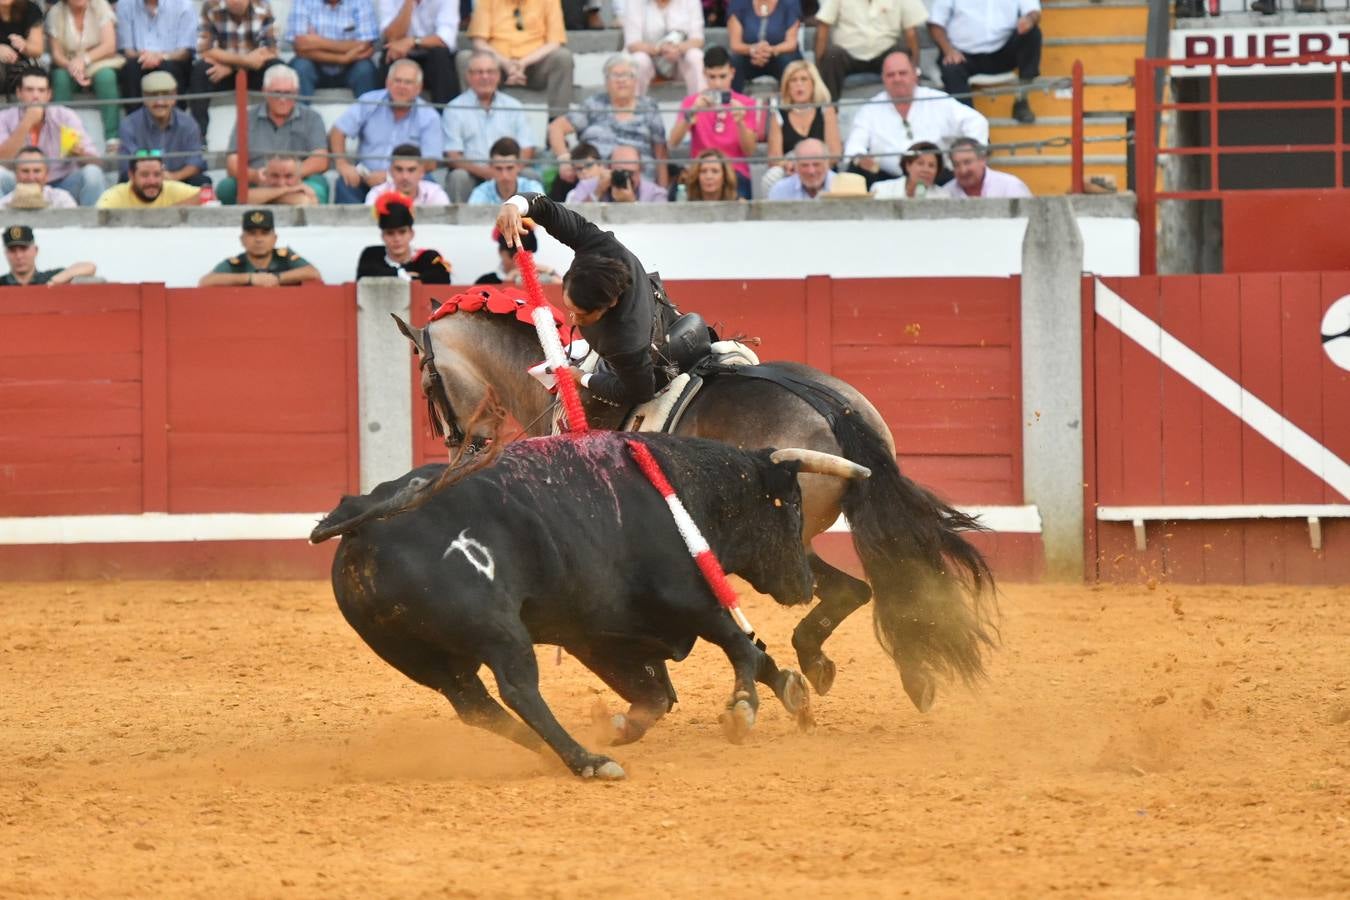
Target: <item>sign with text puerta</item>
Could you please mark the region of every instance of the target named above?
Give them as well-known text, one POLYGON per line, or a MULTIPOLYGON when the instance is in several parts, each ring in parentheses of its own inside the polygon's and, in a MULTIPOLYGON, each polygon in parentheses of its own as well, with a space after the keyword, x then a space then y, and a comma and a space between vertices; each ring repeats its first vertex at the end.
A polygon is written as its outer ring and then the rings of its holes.
MULTIPOLYGON (((1336 57, 1350 56, 1350 26, 1327 25, 1304 27, 1258 27, 1191 30, 1175 30, 1171 32, 1169 54, 1172 59, 1191 59, 1210 60, 1251 58, 1296 59, 1309 56, 1336 57)), ((1261 65, 1218 66, 1218 73, 1222 75, 1287 73, 1296 74, 1331 72, 1334 67, 1326 62, 1307 62, 1287 65, 1261 65)), ((1171 74, 1176 77, 1209 75, 1210 65, 1186 66, 1172 66, 1171 74)))

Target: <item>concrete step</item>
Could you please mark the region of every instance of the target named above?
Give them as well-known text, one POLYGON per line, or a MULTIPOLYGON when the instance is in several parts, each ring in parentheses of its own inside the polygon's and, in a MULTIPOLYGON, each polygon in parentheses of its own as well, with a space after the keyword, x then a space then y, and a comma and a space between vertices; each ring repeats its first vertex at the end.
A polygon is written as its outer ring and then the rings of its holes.
MULTIPOLYGON (((1133 86, 1126 84, 1116 84, 1104 85, 1087 83, 1085 87, 1084 109, 1088 111, 1109 111, 1132 112, 1134 108, 1134 97, 1133 86)), ((1072 93, 1066 85, 1063 89, 1033 89, 1028 96, 1029 103, 1038 117, 1054 116, 1067 117, 1072 113, 1072 93)), ((991 119, 1010 117, 1013 98, 1010 94, 998 95, 976 94, 975 99, 975 108, 991 119)))
MULTIPOLYGON (((1047 117, 1029 126, 1007 119, 991 120, 990 143, 996 147, 995 153, 1009 153, 1015 147, 1016 155, 1070 156, 1071 148, 1067 142, 1071 132, 1071 122, 1065 117, 1047 117), (1055 142, 1051 144, 1039 143, 1046 141, 1055 142), (1000 149, 1000 144, 1009 149, 1000 149)), ((1085 125, 1085 136, 1089 138, 1119 137, 1120 142, 1104 142, 1088 145, 1093 153, 1121 153, 1124 148, 1125 121, 1123 117, 1109 120, 1098 120, 1085 125)))
MULTIPOLYGON (((1008 156, 995 154, 990 157, 990 165, 996 169, 1012 173, 1025 182, 1032 193, 1038 196, 1062 195, 1068 193, 1070 185, 1070 164, 1067 158, 1046 157, 1008 156)), ((1124 156, 1089 156, 1085 161, 1085 180, 1094 175, 1109 175, 1115 178, 1118 190, 1123 192, 1126 188, 1124 156)))
POLYGON ((1145 55, 1145 42, 1141 36, 1091 38, 1079 37, 1047 38, 1044 44, 1042 58, 1042 76, 1070 75, 1075 60, 1083 60, 1086 74, 1095 76, 1112 75, 1133 75, 1136 59, 1145 55))
POLYGON ((1136 36, 1142 38, 1147 31, 1148 9, 1147 4, 1133 3, 1107 4, 1103 3, 1077 2, 1043 7, 1042 30, 1047 37, 1096 36, 1136 36))

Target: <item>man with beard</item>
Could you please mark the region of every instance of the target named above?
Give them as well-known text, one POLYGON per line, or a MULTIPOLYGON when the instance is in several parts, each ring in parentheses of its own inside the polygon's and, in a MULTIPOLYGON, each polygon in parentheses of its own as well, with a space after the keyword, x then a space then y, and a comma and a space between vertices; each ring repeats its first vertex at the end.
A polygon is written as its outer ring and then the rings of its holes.
POLYGON ((419 98, 423 83, 422 71, 416 62, 404 57, 391 66, 384 90, 368 92, 343 112, 329 132, 329 149, 336 162, 338 177, 335 194, 335 203, 362 203, 369 189, 385 181, 393 149, 402 144, 416 145, 424 157, 439 160, 443 154, 443 136, 440 118, 435 109, 419 98), (359 141, 359 158, 355 163, 347 157, 347 142, 354 138, 359 141))
POLYGON ((142 209, 200 205, 201 188, 176 181, 166 179, 163 160, 159 150, 140 150, 131 161, 128 182, 120 183, 103 192, 95 206, 104 209, 142 209))
POLYGON ((0 286, 55 285, 68 283, 76 277, 94 275, 96 271, 94 264, 89 262, 79 262, 63 269, 40 271, 36 269, 37 247, 32 229, 25 225, 12 225, 5 229, 3 241, 10 272, 0 278, 0 286))
POLYGON ((199 286, 243 286, 272 287, 298 284, 308 281, 320 281, 321 277, 316 268, 297 254, 285 247, 278 247, 273 214, 270 210, 251 210, 243 214, 241 243, 246 253, 225 259, 199 281, 199 286))
POLYGON ((414 248, 412 242, 414 238, 412 204, 408 198, 397 192, 387 192, 376 200, 375 207, 383 245, 364 248, 359 260, 356 278, 377 277, 393 277, 430 284, 450 284, 450 267, 436 250, 414 248))

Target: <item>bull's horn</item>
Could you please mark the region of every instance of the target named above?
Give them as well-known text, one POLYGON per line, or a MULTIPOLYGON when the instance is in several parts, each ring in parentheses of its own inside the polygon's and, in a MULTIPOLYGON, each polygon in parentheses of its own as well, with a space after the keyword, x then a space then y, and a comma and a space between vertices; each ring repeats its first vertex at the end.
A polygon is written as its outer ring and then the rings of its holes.
POLYGON ((786 448, 774 451, 771 455, 771 461, 778 463, 786 461, 797 461, 800 465, 800 471, 826 475, 849 479, 869 478, 872 470, 840 456, 813 450, 794 448, 786 448))

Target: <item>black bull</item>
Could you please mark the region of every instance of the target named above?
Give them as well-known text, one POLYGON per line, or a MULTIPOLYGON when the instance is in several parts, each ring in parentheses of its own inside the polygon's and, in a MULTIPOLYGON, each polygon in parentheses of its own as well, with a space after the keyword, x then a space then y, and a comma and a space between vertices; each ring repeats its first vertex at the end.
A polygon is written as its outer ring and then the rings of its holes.
MULTIPOLYGON (((683 658, 700 636, 722 648, 735 670, 734 690, 723 722, 734 741, 752 726, 758 703, 755 682, 765 683, 804 724, 808 716, 806 684, 798 673, 779 669, 718 604, 688 553, 665 501, 632 461, 623 434, 595 432, 579 437, 538 438, 511 444, 498 459, 437 490, 426 487, 441 476, 446 466, 424 466, 363 496, 346 498, 313 530, 312 542, 342 535, 331 573, 337 601, 348 622, 378 655, 408 677, 443 694, 466 723, 486 728, 536 750, 541 737, 573 772, 584 777, 621 778, 624 771, 612 759, 587 751, 561 727, 540 695, 534 643, 556 644, 566 649, 632 705, 627 715, 612 719, 614 744, 635 740, 676 701, 664 663, 683 658), (525 729, 488 694, 477 672, 484 664, 492 671, 502 701, 530 727, 525 729)), ((649 447, 723 566, 782 604, 806 603, 812 596, 813 576, 800 539, 802 518, 797 459, 782 459, 793 452, 745 451, 707 440, 644 434, 639 439, 649 447)), ((854 477, 865 477, 866 470, 831 457, 854 477)))

